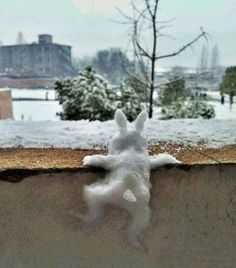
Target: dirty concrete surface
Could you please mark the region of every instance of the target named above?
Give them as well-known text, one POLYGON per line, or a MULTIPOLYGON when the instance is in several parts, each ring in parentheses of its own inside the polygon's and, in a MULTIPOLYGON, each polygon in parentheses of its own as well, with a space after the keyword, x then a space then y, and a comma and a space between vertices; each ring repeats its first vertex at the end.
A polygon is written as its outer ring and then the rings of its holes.
MULTIPOLYGON (((143 253, 127 245, 124 231, 130 220, 129 215, 119 208, 107 206, 106 214, 99 224, 89 226, 81 222, 77 217, 78 213, 84 213, 86 208, 82 198, 82 188, 84 184, 88 184, 99 178, 103 178, 105 172, 86 169, 72 169, 56 171, 44 169, 37 170, 34 174, 30 173, 17 182, 13 183, 3 178, 0 182, 0 268, 57 267, 153 267, 159 268, 172 267, 176 268, 201 267, 236 267, 236 165, 228 163, 185 165, 177 167, 163 167, 152 172, 151 180, 152 184, 150 207, 152 215, 150 226, 140 238, 146 249, 143 253)), ((68 155, 63 151, 64 158, 60 163, 61 167, 65 168, 68 155)), ((12 169, 12 177, 16 176, 19 171, 12 169)), ((22 154, 22 160, 24 167, 28 167, 22 154)), ((79 162, 73 162, 73 167, 77 166, 79 162)), ((47 165, 47 160, 39 166, 47 165)), ((13 165, 10 167, 17 167, 17 163, 13 165)))

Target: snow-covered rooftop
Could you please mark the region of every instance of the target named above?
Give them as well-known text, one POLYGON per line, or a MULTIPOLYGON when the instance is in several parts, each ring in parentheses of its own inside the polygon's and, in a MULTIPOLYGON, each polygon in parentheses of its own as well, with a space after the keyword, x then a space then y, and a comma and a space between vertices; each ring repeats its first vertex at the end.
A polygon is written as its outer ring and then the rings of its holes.
POLYGON ((0 92, 10 91, 10 89, 8 88, 0 88, 0 92))
MULTIPOLYGON (((47 121, 43 122, 21 121, 16 121, 9 120, 5 121, 0 121, 0 148, 14 147, 37 148, 49 148, 53 147, 58 148, 73 148, 88 149, 103 146, 107 144, 116 131, 116 127, 113 120, 104 122, 94 121, 96 122, 89 122, 85 120, 79 121, 61 121, 57 122, 47 121)), ((147 121, 144 135, 150 143, 157 144, 162 142, 197 145, 198 143, 205 144, 210 147, 219 147, 228 144, 236 144, 236 120, 219 120, 187 119, 162 121, 155 118, 147 121)))

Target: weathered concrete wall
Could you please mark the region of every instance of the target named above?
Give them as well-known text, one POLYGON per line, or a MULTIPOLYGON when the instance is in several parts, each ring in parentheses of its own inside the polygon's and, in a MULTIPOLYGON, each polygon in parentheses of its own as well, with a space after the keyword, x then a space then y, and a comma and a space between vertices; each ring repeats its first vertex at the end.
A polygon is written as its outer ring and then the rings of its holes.
MULTIPOLYGON (((5 268, 12 267, 30 267, 119 267, 178 267, 235 267, 236 257, 236 165, 218 165, 193 166, 187 170, 186 168, 163 168, 156 171, 152 174, 152 195, 151 202, 152 216, 150 228, 143 235, 141 239, 148 249, 148 252, 140 252, 130 247, 126 244, 123 233, 129 219, 128 215, 123 211, 116 208, 108 207, 106 216, 98 226, 88 226, 81 223, 75 215, 86 210, 81 198, 82 186, 103 175, 100 171, 96 173, 81 171, 69 173, 57 173, 41 174, 28 177, 17 183, 12 183, 5 181, 0 181, 0 266, 5 268)), ((4 173, 7 177, 10 173, 4 173)))

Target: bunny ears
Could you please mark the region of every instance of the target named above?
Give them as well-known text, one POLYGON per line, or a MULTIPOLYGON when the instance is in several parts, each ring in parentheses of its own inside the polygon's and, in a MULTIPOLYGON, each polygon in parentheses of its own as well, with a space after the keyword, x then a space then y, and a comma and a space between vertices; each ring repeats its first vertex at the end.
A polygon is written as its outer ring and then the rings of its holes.
MULTIPOLYGON (((121 134, 125 133, 127 130, 127 119, 125 115, 122 111, 123 110, 117 109, 115 114, 115 118, 114 118, 121 134)), ((140 133, 143 131, 144 123, 145 122, 147 118, 147 114, 145 110, 138 115, 134 123, 135 125, 135 130, 140 133)))

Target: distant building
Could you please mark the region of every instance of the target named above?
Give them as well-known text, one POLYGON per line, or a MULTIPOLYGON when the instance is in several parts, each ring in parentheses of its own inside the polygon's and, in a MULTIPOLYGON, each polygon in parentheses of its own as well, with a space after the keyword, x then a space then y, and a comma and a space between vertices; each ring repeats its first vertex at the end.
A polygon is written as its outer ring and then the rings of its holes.
POLYGON ((53 39, 52 35, 44 34, 38 35, 38 42, 30 44, 24 44, 20 43, 15 45, 0 46, 0 75, 3 77, 15 77, 24 78, 31 77, 37 78, 41 77, 46 78, 54 78, 56 77, 61 78, 73 75, 73 70, 71 56, 71 46, 53 43, 53 39))
POLYGON ((0 91, 0 120, 5 119, 12 119, 13 117, 12 102, 11 91, 7 89, 3 89, 1 90, 0 91))

